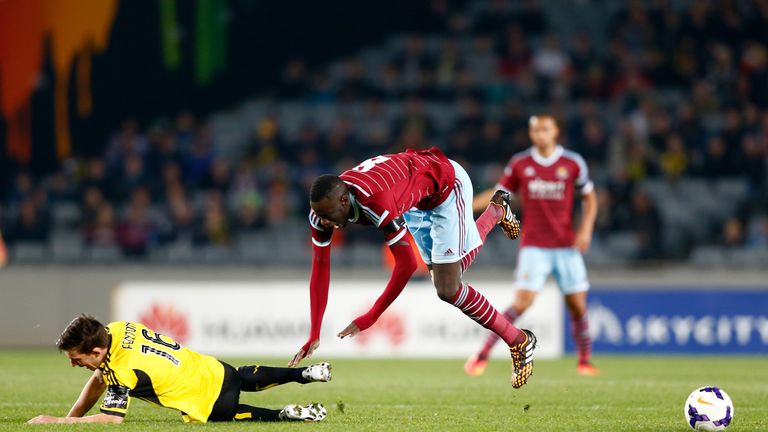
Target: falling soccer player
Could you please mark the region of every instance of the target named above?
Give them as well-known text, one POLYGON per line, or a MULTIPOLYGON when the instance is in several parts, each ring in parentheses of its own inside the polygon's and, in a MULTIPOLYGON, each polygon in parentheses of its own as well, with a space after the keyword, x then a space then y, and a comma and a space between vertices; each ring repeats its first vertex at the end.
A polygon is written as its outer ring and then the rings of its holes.
MULTIPOLYGON (((597 211, 597 198, 586 164, 581 156, 560 146, 557 141, 559 130, 555 119, 550 114, 530 117, 529 132, 533 147, 512 157, 496 187, 481 194, 475 204, 476 211, 482 208, 481 196, 490 196, 496 188, 515 194, 522 204, 524 229, 515 274, 516 296, 513 304, 503 314, 513 323, 532 303, 537 293, 543 289, 547 277, 552 275, 564 296, 569 311, 578 354, 578 373, 584 375, 596 375, 600 372, 590 363, 591 341, 588 330, 587 295, 589 284, 582 254, 589 250, 597 211), (574 197, 577 193, 582 199, 581 222, 575 233, 572 227, 574 197)), ((484 373, 491 350, 498 339, 496 335, 490 334, 480 352, 469 358, 465 364, 467 374, 475 376, 484 373)))
POLYGON ((500 191, 492 197, 490 205, 475 224, 471 207, 473 195, 472 184, 465 170, 436 148, 422 151, 411 151, 374 157, 339 175, 324 175, 316 178, 311 187, 309 220, 312 228, 313 262, 310 285, 311 327, 309 339, 288 364, 294 366, 318 348, 322 321, 328 298, 330 271, 330 248, 333 231, 350 223, 373 226, 382 231, 395 260, 393 271, 384 291, 368 312, 358 317, 337 335, 341 338, 352 336, 369 328, 399 295, 418 266, 410 242, 415 240, 423 260, 429 267, 438 297, 499 336, 509 347, 512 359, 512 386, 517 389, 526 383, 533 370, 532 354, 537 340, 532 332, 516 328, 478 291, 462 280, 462 274, 474 259, 489 231, 498 223, 507 236, 513 239, 520 234, 519 224, 511 210, 506 193, 500 191))
POLYGON ((276 410, 241 404, 239 398, 241 391, 256 392, 289 382, 306 383, 331 381, 330 364, 322 363, 303 368, 291 368, 256 366, 243 366, 237 369, 212 357, 198 353, 182 346, 169 337, 157 333, 141 324, 132 322, 114 322, 105 326, 91 316, 81 315, 73 320, 63 332, 57 344, 58 348, 66 354, 72 366, 84 367, 94 372, 66 417, 41 415, 29 420, 29 424, 70 423, 122 423, 133 397, 180 411, 184 422, 259 421, 319 421, 326 417, 326 409, 320 404, 292 405, 276 410), (99 414, 85 416, 106 390, 99 414))

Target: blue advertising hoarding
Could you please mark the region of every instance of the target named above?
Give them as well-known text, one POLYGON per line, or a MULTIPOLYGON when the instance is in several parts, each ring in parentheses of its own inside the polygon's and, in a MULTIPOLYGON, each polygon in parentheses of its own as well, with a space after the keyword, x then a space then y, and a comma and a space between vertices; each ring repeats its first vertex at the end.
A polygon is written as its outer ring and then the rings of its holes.
MULTIPOLYGON (((731 289, 717 290, 707 286, 707 290, 661 290, 657 288, 646 290, 590 291, 589 298, 590 332, 593 337, 593 352, 628 353, 713 353, 717 354, 756 353, 768 354, 768 290, 738 291, 731 289)), ((571 334, 570 319, 565 319, 565 331, 566 351, 573 352, 575 347, 571 334)))

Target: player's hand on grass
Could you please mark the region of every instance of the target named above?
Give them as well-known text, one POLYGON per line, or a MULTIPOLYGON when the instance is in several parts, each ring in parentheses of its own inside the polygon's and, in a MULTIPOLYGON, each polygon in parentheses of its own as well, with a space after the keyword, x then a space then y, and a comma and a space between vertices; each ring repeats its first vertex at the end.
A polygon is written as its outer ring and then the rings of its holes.
POLYGON ((342 339, 348 336, 354 336, 358 334, 361 330, 360 329, 356 323, 352 322, 343 330, 338 334, 338 337, 342 339))
POLYGON ((57 423, 59 419, 57 417, 45 415, 40 415, 36 417, 31 419, 26 423, 28 424, 46 424, 57 423))
POLYGON ((591 244, 592 238, 592 233, 584 230, 579 230, 575 236, 574 243, 574 247, 582 253, 586 253, 589 249, 591 244))
POLYGON ((302 360, 306 358, 310 358, 313 352, 319 347, 320 343, 319 339, 315 339, 307 342, 295 355, 288 365, 289 367, 293 367, 298 365, 302 360))

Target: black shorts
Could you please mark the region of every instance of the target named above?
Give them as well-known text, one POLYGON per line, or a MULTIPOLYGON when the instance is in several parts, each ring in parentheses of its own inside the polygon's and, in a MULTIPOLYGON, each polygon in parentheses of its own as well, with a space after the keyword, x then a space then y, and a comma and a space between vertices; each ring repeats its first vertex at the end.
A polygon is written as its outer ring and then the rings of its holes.
POLYGON ((239 402, 239 398, 241 389, 241 379, 237 370, 232 366, 224 362, 221 362, 224 367, 224 377, 220 394, 215 403, 207 421, 212 422, 230 421, 234 419, 239 402))

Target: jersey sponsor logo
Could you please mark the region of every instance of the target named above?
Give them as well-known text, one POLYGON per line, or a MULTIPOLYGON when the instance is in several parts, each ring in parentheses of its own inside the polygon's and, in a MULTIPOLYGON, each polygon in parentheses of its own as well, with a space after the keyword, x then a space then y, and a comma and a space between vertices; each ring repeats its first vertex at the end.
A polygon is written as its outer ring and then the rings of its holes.
POLYGON ((566 184, 564 181, 549 181, 538 178, 530 181, 528 184, 528 190, 530 198, 544 200, 561 200, 565 198, 566 184))
POLYGON ((115 385, 109 386, 101 405, 102 409, 111 410, 127 410, 128 406, 129 390, 127 387, 115 385))
POLYGON ((567 179, 569 174, 567 168, 563 166, 559 166, 556 170, 556 175, 559 179, 563 180, 567 179))

